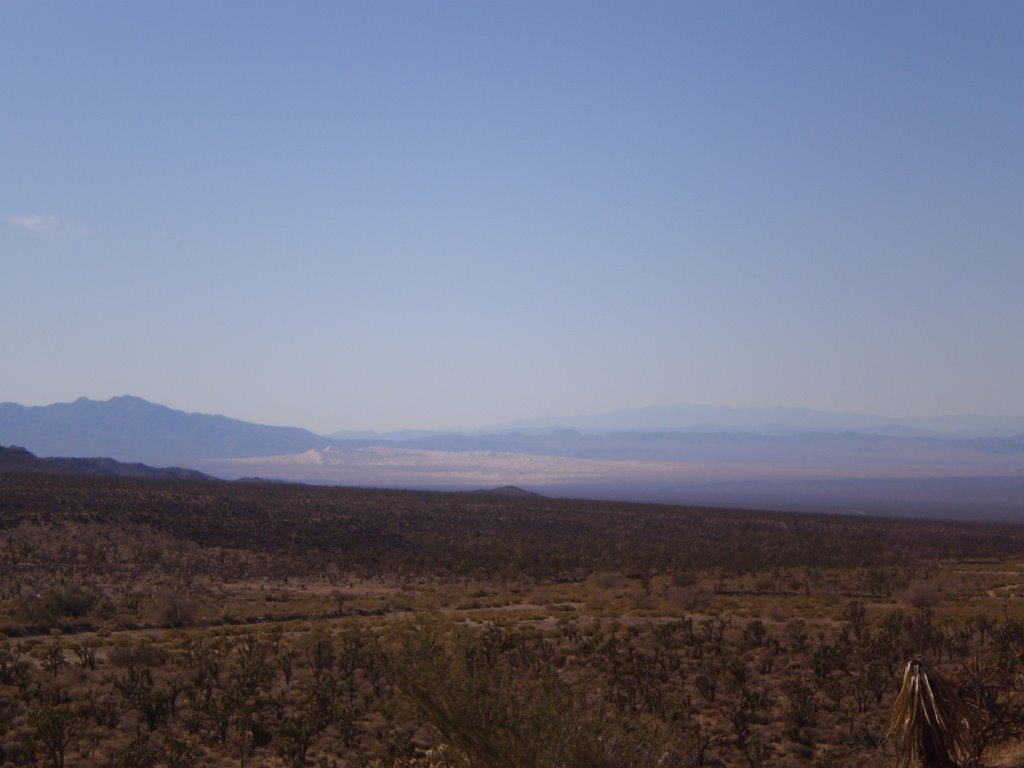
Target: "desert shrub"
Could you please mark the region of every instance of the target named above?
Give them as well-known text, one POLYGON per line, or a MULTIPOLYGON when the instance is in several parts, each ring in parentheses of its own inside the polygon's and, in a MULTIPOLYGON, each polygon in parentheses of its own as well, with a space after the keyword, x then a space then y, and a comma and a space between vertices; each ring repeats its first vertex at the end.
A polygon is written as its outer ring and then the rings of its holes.
POLYGON ((796 731, 815 725, 817 720, 818 706, 815 689, 810 681, 804 678, 786 680, 782 687, 788 701, 788 709, 787 713, 796 731))
POLYGON ((595 576, 593 580, 597 588, 603 590, 619 589, 623 587, 624 583, 622 574, 618 573, 603 573, 595 576))
POLYGON ((472 768, 465 756, 443 744, 429 750, 421 756, 399 756, 384 760, 379 759, 370 764, 370 768, 472 768))
POLYGON ((114 753, 111 763, 112 768, 151 768, 156 765, 159 755, 157 750, 144 734, 138 734, 135 739, 126 746, 114 753))
POLYGON ((97 644, 95 640, 89 641, 78 642, 73 645, 73 649, 80 662, 81 666, 91 669, 96 669, 96 658, 97 644))
POLYGON ((160 667, 166 662, 166 651, 159 645, 148 639, 142 639, 134 643, 123 643, 116 645, 109 651, 108 658, 111 663, 120 667, 136 666, 141 667, 160 667))
POLYGON ((30 711, 28 721, 39 741, 43 743, 55 768, 64 768, 65 753, 69 745, 76 737, 79 731, 79 724, 77 719, 71 711, 66 707, 43 704, 30 711))
POLYGON ((19 732, 8 738, 4 743, 6 760, 12 765, 18 766, 37 765, 37 758, 38 744, 31 732, 19 732))
POLYGON ((696 581, 696 577, 693 573, 686 571, 675 571, 671 577, 671 583, 673 587, 681 588, 693 585, 696 581))
POLYGON ((63 587, 58 587, 48 590, 43 597, 42 601, 44 609, 51 614, 58 617, 75 618, 87 615, 99 601, 99 595, 89 588, 81 585, 70 585, 63 587))
POLYGON ((1024 681, 1017 675, 1007 675, 1004 670, 992 664, 985 664, 975 659, 957 674, 958 687, 965 695, 964 700, 967 711, 968 727, 965 734, 969 765, 979 765, 982 755, 991 745, 1019 738, 1024 734, 1024 681))
POLYGON ((12 646, 5 636, 0 635, 0 684, 7 685, 21 685, 27 681, 29 669, 27 662, 20 660, 23 652, 21 646, 12 646))
MULTIPOLYGON (((444 741, 456 747, 476 762, 491 766, 535 765, 540 744, 551 736, 543 732, 551 721, 551 717, 540 717, 535 705, 542 697, 538 695, 528 696, 522 683, 498 650, 488 651, 472 633, 461 632, 448 647, 449 641, 435 625, 421 625, 406 629, 401 635, 392 671, 400 687, 412 700, 420 712, 441 734, 444 741)), ((530 686, 535 694, 552 692, 539 690, 543 686, 530 686)), ((548 711, 561 711, 564 707, 556 707, 548 711)))
POLYGON ((806 651, 809 639, 809 635, 806 622, 802 619, 798 618, 793 618, 787 624, 785 628, 785 635, 790 647, 794 652, 803 654, 806 651))
POLYGON ((566 712, 565 728, 535 766, 563 766, 567 768, 651 768, 672 763, 662 758, 672 754, 667 748, 667 739, 662 726, 652 721, 637 719, 623 720, 615 712, 598 709, 588 711, 581 710, 566 712))
POLYGON ((760 618, 753 618, 742 631, 742 642, 749 647, 761 647, 764 643, 768 631, 760 618))
POLYGON ((140 720, 145 722, 150 731, 156 730, 170 715, 173 709, 173 692, 159 688, 154 683, 152 675, 148 668, 141 669, 134 666, 129 666, 124 677, 113 678, 113 685, 137 712, 140 720))
POLYGON ((919 582, 910 585, 901 595, 901 599, 912 607, 919 609, 931 608, 938 604, 940 600, 939 592, 933 584, 925 582, 919 582))
POLYGON ((864 605, 860 601, 854 600, 848 603, 844 608, 843 613, 843 617, 849 624, 849 626, 857 640, 861 640, 863 635, 866 621, 867 611, 864 605))
POLYGON ((44 669, 50 672, 53 676, 57 675, 59 670, 67 663, 65 657, 63 644, 59 630, 52 630, 52 638, 50 643, 42 649, 41 664, 44 669))
POLYGON ((159 623, 167 627, 178 628, 187 627, 192 625, 196 622, 197 608, 194 601, 183 595, 167 592, 159 597, 157 605, 157 616, 159 623))
POLYGON ((191 768, 198 763, 198 757, 195 749, 191 743, 177 739, 165 739, 164 746, 162 752, 163 759, 168 768, 191 768))
POLYGON ((44 601, 40 596, 33 594, 20 596, 16 601, 15 614, 22 623, 37 628, 48 628, 57 624, 57 617, 46 606, 44 601))

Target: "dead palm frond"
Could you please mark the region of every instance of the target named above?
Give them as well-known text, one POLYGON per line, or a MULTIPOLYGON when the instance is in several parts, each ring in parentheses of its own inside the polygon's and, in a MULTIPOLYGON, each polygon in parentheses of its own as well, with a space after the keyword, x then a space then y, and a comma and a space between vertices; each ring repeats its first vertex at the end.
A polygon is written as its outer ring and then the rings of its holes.
POLYGON ((898 768, 917 766, 924 768, 956 768, 967 751, 967 713, 952 684, 936 672, 927 668, 923 659, 918 658, 908 662, 904 672, 902 685, 894 704, 883 740, 895 743, 898 768))

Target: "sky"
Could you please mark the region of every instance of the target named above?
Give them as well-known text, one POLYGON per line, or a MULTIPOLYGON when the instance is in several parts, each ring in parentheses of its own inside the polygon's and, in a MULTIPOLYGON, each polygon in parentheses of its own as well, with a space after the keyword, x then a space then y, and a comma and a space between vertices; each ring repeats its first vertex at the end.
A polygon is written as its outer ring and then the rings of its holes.
POLYGON ((268 2, 245 0, 150 2, 0 0, 0 400, 32 405, 131 394, 181 409, 317 430, 475 427, 514 420, 683 403, 737 406, 792 406, 889 415, 1024 414, 1024 88, 1024 4, 1017 2, 562 2, 397 2, 268 2))

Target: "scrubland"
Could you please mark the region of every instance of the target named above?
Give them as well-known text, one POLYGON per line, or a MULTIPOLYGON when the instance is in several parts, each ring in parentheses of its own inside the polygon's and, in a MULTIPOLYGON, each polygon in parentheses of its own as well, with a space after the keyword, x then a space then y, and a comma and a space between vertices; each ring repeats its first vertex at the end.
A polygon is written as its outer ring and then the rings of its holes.
POLYGON ((892 759, 882 733, 906 660, 921 655, 955 680, 974 720, 970 758, 974 765, 1013 766, 1022 725, 1021 674, 1024 669, 1024 527, 820 516, 461 494, 442 494, 261 484, 0 475, 0 743, 10 764, 73 766, 527 766, 878 766, 892 759))

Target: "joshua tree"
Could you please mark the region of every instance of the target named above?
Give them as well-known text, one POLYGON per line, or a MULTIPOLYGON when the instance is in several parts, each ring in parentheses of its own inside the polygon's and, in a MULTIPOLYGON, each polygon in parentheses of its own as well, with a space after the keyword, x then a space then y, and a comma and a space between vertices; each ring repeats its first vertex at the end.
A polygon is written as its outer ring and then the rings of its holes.
POLYGON ((898 768, 959 768, 958 758, 966 753, 967 718, 966 711, 953 686, 935 671, 928 669, 922 658, 912 659, 906 666, 901 688, 894 703, 884 740, 893 742, 896 748, 898 768))
POLYGON ((68 708, 47 704, 43 704, 29 713, 28 721, 38 738, 42 741, 46 748, 54 768, 64 768, 66 750, 77 734, 79 729, 78 721, 68 708))

